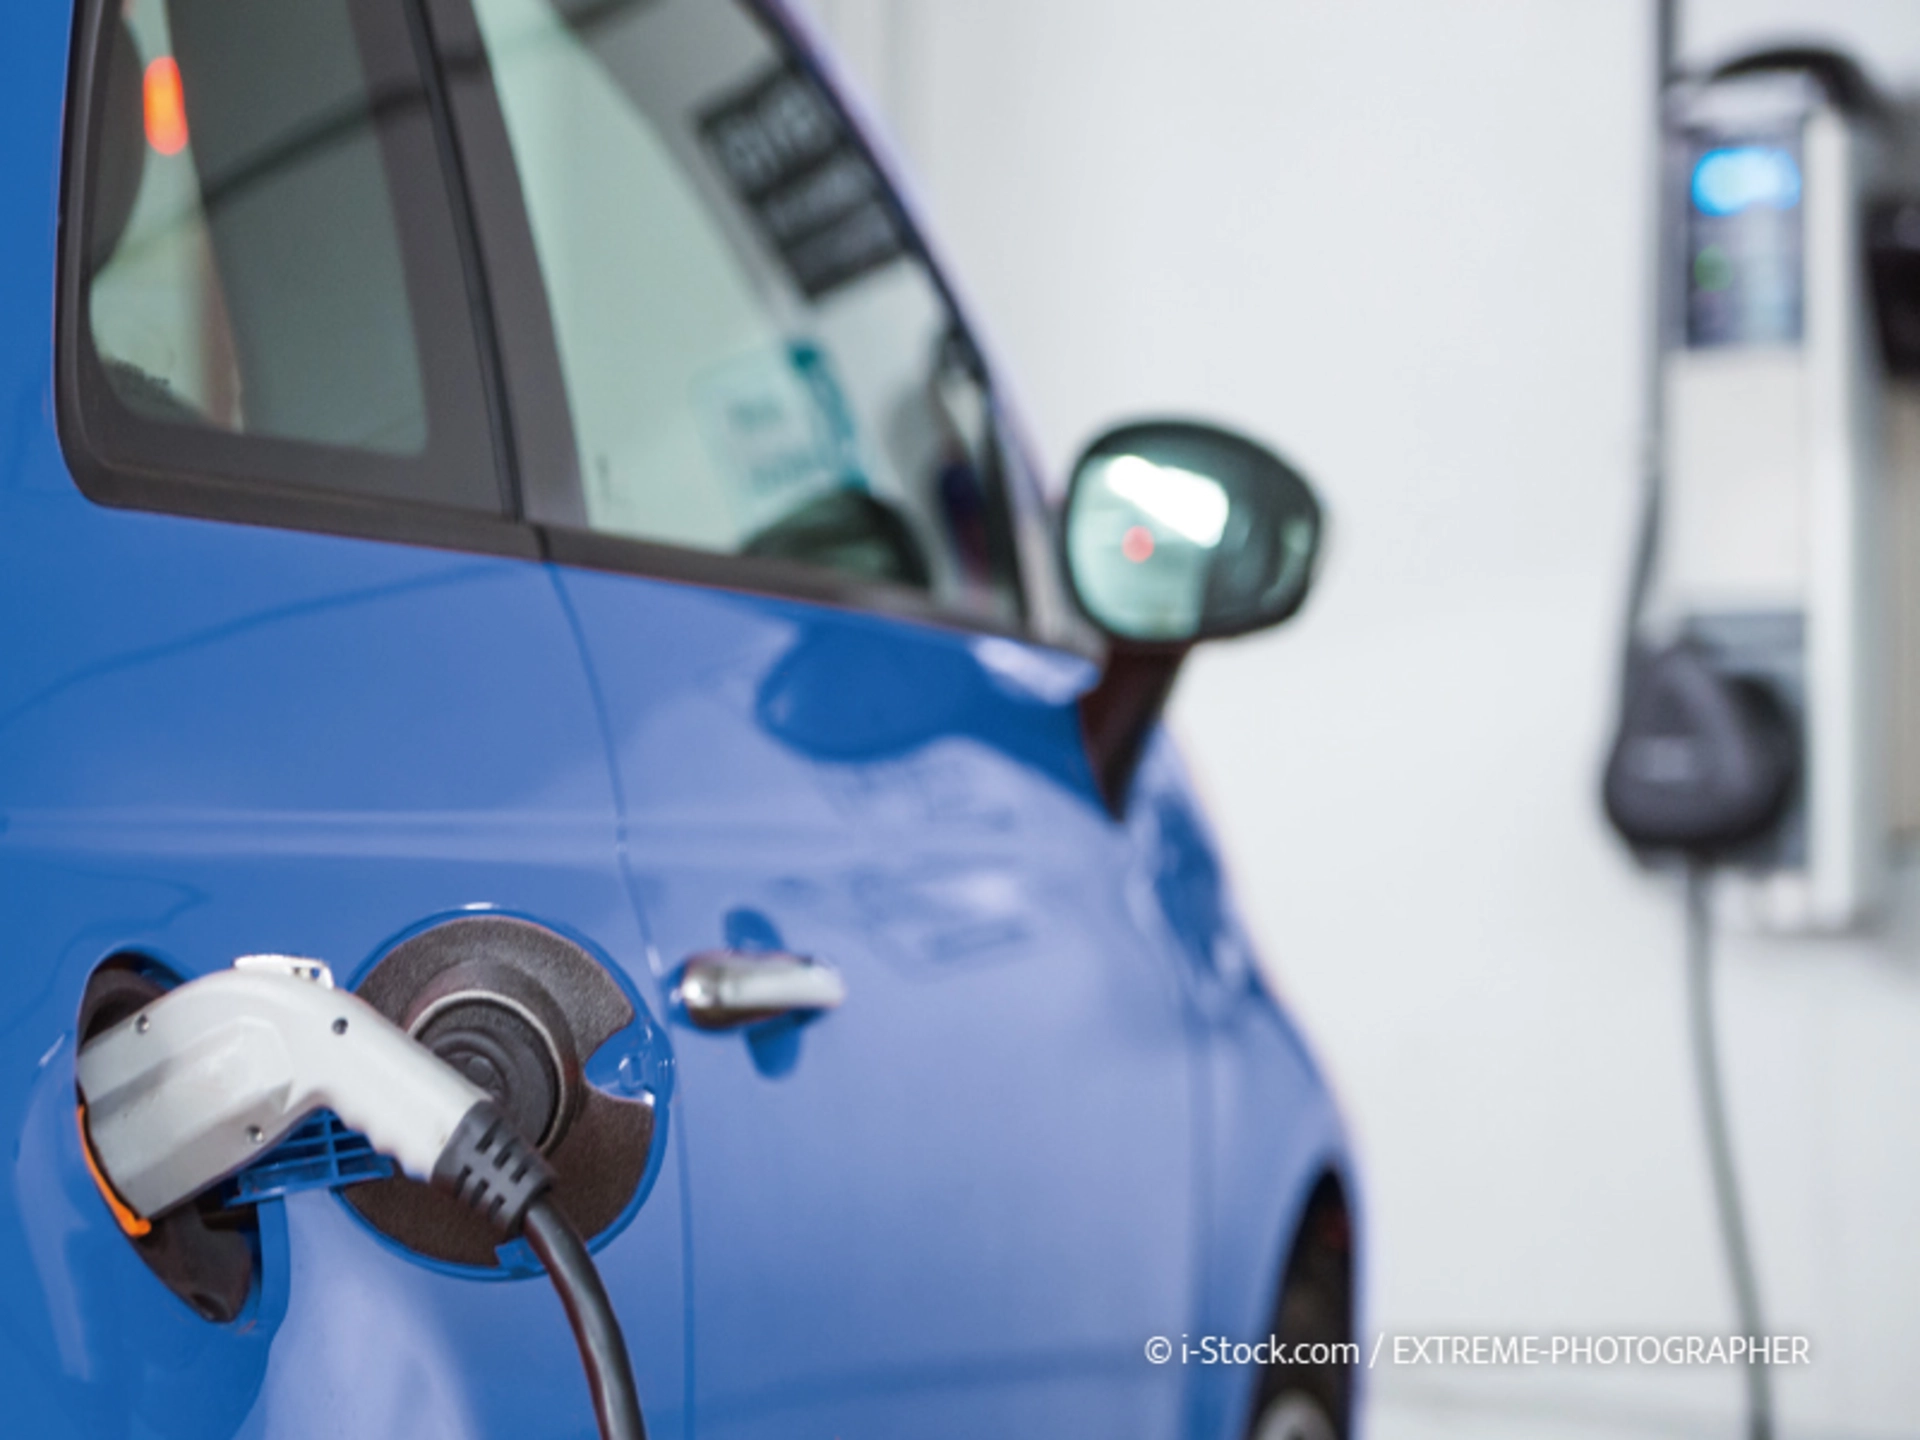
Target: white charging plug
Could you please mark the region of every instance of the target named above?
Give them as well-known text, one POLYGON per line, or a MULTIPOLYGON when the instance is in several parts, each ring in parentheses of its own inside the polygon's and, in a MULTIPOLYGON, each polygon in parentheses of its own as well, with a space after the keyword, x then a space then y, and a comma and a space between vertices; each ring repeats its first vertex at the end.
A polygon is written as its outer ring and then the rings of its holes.
POLYGON ((620 1327, 584 1241, 548 1193, 555 1174, 537 1149, 510 1126, 489 1095, 358 997, 336 989, 325 963, 297 957, 258 954, 170 991, 83 1045, 77 1059, 83 1132, 96 1178, 122 1227, 136 1237, 151 1231, 151 1221, 248 1165, 314 1110, 329 1107, 412 1177, 449 1191, 506 1235, 522 1233, 548 1270, 580 1344, 601 1434, 609 1440, 646 1440, 639 1400, 620 1327))
POLYGON ((125 1205, 143 1219, 155 1218, 251 1163, 315 1110, 329 1107, 411 1177, 452 1189, 507 1229, 552 1175, 536 1151, 505 1128, 491 1097, 357 996, 336 988, 324 962, 295 957, 260 954, 170 991, 83 1045, 76 1062, 87 1136, 100 1171, 125 1205))

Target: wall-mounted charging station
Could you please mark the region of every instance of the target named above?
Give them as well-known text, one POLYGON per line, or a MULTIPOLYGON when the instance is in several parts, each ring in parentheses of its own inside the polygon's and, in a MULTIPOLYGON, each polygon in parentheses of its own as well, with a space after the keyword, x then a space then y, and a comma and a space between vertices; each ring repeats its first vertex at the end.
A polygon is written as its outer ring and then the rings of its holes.
MULTIPOLYGON (((1920 374, 1920 187, 1909 183, 1920 127, 1880 97, 1847 56, 1810 48, 1761 51, 1694 76, 1677 68, 1678 1, 1656 4, 1659 140, 1646 517, 1631 587, 1621 718, 1603 784, 1606 814, 1642 860, 1686 868, 1688 1010, 1709 1167, 1740 1328, 1764 1334, 1760 1293, 1745 1225, 1717 1056, 1710 981, 1715 919, 1785 933, 1842 931, 1870 923, 1886 899, 1895 833, 1920 818, 1920 746, 1901 742, 1920 722, 1919 612, 1920 536, 1920 392, 1905 378, 1920 374)), ((1772 1440, 1772 1408, 1765 1368, 1747 1367, 1748 1437, 1772 1440)))
MULTIPOLYGON (((1669 89, 1666 100, 1659 368, 1661 502, 1658 543, 1638 632, 1654 645, 1689 644, 1713 672, 1769 695, 1793 737, 1793 759, 1778 813, 1723 849, 1721 912, 1740 923, 1782 931, 1847 929, 1871 917, 1885 893, 1889 837, 1892 582, 1882 396, 1884 380, 1865 256, 1868 218, 1888 163, 1882 112, 1858 70, 1838 55, 1781 51, 1753 56, 1669 89)), ((1687 765, 1670 749, 1663 763, 1687 765)))

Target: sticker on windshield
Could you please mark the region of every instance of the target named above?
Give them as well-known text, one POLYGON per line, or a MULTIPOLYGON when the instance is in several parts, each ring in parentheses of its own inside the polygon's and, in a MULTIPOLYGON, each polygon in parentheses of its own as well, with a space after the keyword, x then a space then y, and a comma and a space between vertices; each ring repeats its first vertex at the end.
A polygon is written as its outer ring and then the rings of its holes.
POLYGON ((838 113, 812 79, 798 69, 783 65, 699 118, 700 133, 719 168, 752 215, 759 230, 808 299, 816 299, 879 268, 907 252, 905 236, 882 181, 838 113))

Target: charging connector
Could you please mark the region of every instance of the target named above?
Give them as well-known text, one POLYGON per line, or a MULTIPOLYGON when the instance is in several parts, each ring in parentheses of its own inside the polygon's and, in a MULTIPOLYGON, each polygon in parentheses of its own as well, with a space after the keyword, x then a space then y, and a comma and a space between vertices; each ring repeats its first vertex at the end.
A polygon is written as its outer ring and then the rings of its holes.
POLYGON ((355 995, 336 989, 326 964, 301 957, 258 955, 161 995, 82 1045, 75 1067, 89 1163, 120 1225, 131 1235, 245 1167, 318 1109, 330 1108, 411 1176, 455 1195, 505 1238, 523 1233, 546 1266, 576 1333, 604 1440, 644 1440, 644 1427, 626 1348, 608 1297, 579 1234, 548 1195, 554 1173, 535 1144, 517 1131, 490 1095, 355 995))
POLYGON ((365 1002, 334 987, 331 974, 321 962, 285 956, 247 956, 226 969, 172 990, 85 1044, 78 1057, 77 1072, 93 1154, 123 1203, 149 1221, 254 1161, 315 1109, 330 1108, 415 1179, 430 1180, 469 1111, 492 1102, 488 1093, 433 1056, 365 1002))

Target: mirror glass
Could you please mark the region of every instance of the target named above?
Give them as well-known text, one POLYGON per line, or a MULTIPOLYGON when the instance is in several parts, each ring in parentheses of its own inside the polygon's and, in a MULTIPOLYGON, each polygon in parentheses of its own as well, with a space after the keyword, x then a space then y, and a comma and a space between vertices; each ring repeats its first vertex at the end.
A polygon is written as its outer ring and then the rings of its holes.
POLYGON ((1065 512, 1065 546, 1069 573, 1077 599, 1090 618, 1113 636, 1144 642, 1176 643, 1246 632, 1276 623, 1297 611, 1309 588, 1322 530, 1321 508, 1306 481, 1275 454, 1236 434, 1198 423, 1165 421, 1127 425, 1104 435, 1085 451, 1074 472, 1065 512))

